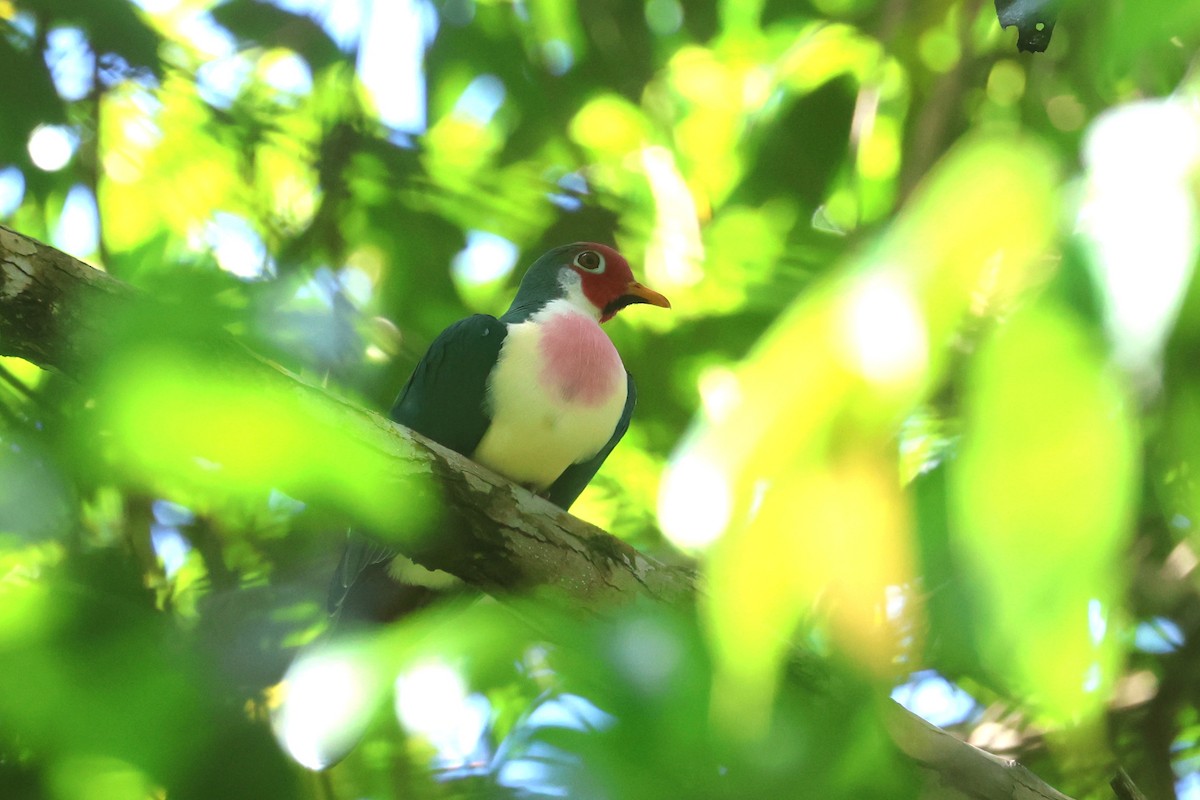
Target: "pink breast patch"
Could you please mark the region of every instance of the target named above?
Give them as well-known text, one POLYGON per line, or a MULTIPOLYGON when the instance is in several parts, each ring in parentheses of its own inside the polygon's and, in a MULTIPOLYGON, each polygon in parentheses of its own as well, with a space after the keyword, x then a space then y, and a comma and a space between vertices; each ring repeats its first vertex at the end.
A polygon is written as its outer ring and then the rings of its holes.
POLYGON ((580 314, 566 313, 554 315, 542 323, 540 342, 542 361, 541 379, 544 385, 558 392, 563 399, 588 406, 599 406, 609 399, 618 386, 618 381, 624 379, 624 370, 618 354, 611 341, 595 321, 580 314))

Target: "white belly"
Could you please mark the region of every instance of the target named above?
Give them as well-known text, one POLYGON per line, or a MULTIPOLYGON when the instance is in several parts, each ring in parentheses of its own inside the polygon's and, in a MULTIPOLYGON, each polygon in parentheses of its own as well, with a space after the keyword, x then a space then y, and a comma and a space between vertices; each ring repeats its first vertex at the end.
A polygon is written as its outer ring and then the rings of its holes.
POLYGON ((478 462, 519 483, 539 489, 548 488, 570 465, 590 459, 609 441, 624 410, 627 394, 626 373, 613 345, 596 321, 569 307, 553 304, 526 322, 510 326, 488 386, 492 423, 472 456, 478 462))

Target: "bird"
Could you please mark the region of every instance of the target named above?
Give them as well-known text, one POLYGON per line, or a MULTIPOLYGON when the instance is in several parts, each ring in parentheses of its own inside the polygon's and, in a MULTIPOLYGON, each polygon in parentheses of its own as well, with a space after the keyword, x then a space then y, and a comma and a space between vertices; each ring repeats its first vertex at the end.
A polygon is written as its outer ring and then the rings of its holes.
MULTIPOLYGON (((579 242, 553 248, 534 261, 525 273, 508 310, 499 317, 477 314, 455 322, 436 337, 400 392, 391 409, 390 418, 539 494, 567 511, 626 432, 636 403, 636 386, 602 325, 628 306, 641 303, 670 309, 668 298, 637 281, 626 259, 614 247, 592 242, 579 242)), ((395 554, 378 544, 353 535, 343 553, 330 595, 330 612, 338 614, 359 594, 362 617, 387 620, 427 601, 426 593, 418 592, 419 602, 396 593, 397 566, 387 566, 395 554)))

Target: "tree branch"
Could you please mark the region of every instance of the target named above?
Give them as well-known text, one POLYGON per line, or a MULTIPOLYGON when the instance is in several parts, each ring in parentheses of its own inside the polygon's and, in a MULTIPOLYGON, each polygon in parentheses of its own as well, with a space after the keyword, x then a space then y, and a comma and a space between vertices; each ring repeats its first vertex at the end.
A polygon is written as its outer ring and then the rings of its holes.
MULTIPOLYGON (((298 388, 340 405, 347 434, 365 436, 382 428, 396 443, 392 455, 403 472, 432 474, 443 489, 448 522, 432 537, 393 543, 406 555, 429 568, 443 570, 484 591, 499 594, 549 588, 567 596, 576 605, 596 610, 646 597, 673 605, 689 602, 697 592, 696 577, 687 569, 664 565, 468 459, 386 419, 326 393, 318 387, 300 382, 298 388)), ((94 357, 103 338, 84 309, 90 302, 151 303, 127 285, 42 243, 0 225, 0 355, 16 356, 70 373, 94 357)), ((888 711, 888 728, 900 748, 927 774, 931 798, 1028 800, 1068 800, 1018 764, 980 751, 893 704, 888 711)), ((792 675, 812 676, 803 666, 792 675)))
POLYGON ((114 297, 135 295, 130 287, 58 250, 0 225, 0 354, 20 357, 45 367, 55 367, 68 372, 81 363, 86 349, 84 344, 93 332, 85 310, 94 303, 114 297))
POLYGON ((1045 783, 1018 762, 980 750, 912 714, 897 704, 888 707, 887 722, 889 730, 898 747, 920 767, 926 779, 926 790, 922 797, 1022 800, 1072 800, 1045 783))

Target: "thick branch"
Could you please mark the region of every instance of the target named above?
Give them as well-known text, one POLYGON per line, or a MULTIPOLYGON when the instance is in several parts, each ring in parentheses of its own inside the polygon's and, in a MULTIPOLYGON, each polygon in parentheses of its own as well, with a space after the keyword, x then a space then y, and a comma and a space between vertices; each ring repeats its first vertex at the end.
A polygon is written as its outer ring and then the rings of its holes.
MULTIPOLYGON (((319 388, 300 383, 300 391, 321 393, 325 402, 341 402, 348 436, 384 428, 396 443, 392 454, 401 472, 434 474, 443 489, 450 522, 425 543, 396 542, 397 549, 428 567, 442 569, 489 593, 501 593, 546 588, 558 590, 579 605, 596 609, 646 596, 669 603, 687 601, 697 592, 694 576, 685 570, 661 564, 601 530, 566 513, 473 462, 379 416, 329 396, 319 388)), ((0 355, 13 355, 70 372, 95 354, 100 332, 78 329, 89 322, 83 307, 93 301, 149 302, 118 281, 50 247, 0 226, 0 355)), ((973 799, 1068 800, 1019 765, 971 747, 894 705, 889 714, 889 728, 898 745, 928 776, 929 797, 973 799)))
POLYGON ((441 569, 488 593, 497 594, 554 589, 577 604, 596 609, 646 596, 672 604, 690 599, 696 591, 692 571, 662 564, 593 525, 568 514, 546 500, 488 470, 473 461, 379 415, 345 404, 346 414, 367 417, 372 424, 386 427, 397 439, 397 452, 405 452, 411 470, 433 475, 443 494, 440 502, 446 506, 447 515, 435 535, 393 544, 407 556, 430 569, 441 569))
POLYGON ((18 356, 43 366, 51 366, 67 370, 82 362, 85 343, 91 333, 85 309, 108 298, 134 294, 128 286, 56 249, 0 225, 0 355, 18 356))

